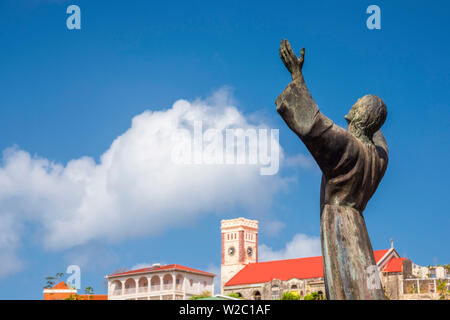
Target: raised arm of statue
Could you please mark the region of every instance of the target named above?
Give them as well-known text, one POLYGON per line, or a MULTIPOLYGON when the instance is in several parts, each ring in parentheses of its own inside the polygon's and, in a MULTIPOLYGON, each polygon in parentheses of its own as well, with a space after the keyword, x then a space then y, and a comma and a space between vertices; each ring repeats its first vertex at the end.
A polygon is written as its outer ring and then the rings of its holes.
POLYGON ((303 77, 302 71, 305 49, 302 49, 300 58, 297 58, 287 40, 282 40, 281 42, 279 51, 281 59, 292 76, 292 81, 285 89, 276 101, 277 111, 282 117, 289 127, 303 140, 304 137, 309 134, 312 125, 316 116, 320 112, 307 87, 303 77))
POLYGON ((302 71, 305 50, 302 48, 300 58, 296 57, 288 41, 283 39, 280 46, 280 57, 292 76, 292 81, 276 100, 277 110, 291 130, 295 132, 304 143, 314 158, 325 175, 332 177, 334 172, 338 171, 342 156, 351 157, 356 155, 358 151, 355 140, 346 130, 335 125, 331 120, 321 113, 317 105, 313 99, 305 83, 302 71))

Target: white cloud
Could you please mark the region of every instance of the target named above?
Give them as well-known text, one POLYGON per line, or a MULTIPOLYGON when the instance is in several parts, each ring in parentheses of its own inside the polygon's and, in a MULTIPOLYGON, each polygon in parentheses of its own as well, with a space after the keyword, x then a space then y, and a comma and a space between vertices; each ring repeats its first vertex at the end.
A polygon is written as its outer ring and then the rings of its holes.
POLYGON ((16 253, 16 251, 20 245, 20 239, 21 229, 19 225, 15 219, 13 215, 3 212, 3 214, 0 213, 0 278, 6 277, 8 275, 22 270, 23 266, 23 262, 19 258, 16 253))
POLYGON ((272 220, 274 221, 263 221, 260 224, 266 235, 270 236, 274 236, 278 235, 281 230, 285 227, 285 224, 283 222, 276 220, 272 220))
POLYGON ((68 250, 68 252, 64 254, 64 259, 68 265, 75 265, 79 266, 82 270, 82 272, 87 270, 104 269, 118 263, 118 256, 115 252, 111 250, 106 246, 102 244, 92 242, 86 245, 78 246, 68 250))
POLYGON ((298 154, 297 155, 286 157, 285 162, 284 160, 284 165, 288 167, 298 168, 299 167, 305 169, 314 169, 318 168, 312 157, 308 155, 298 154))
POLYGON ((279 250, 274 250, 266 245, 264 244, 260 245, 258 250, 259 256, 259 261, 265 261, 280 260, 298 258, 316 256, 321 256, 321 248, 320 237, 313 236, 309 236, 304 234, 296 234, 291 241, 287 243, 285 247, 279 250))
MULTIPOLYGON (((182 129, 192 130, 192 123, 197 120, 203 121, 204 129, 211 128, 222 130, 226 128, 239 128, 243 129, 265 127, 263 123, 251 123, 234 107, 226 90, 221 90, 210 99, 190 101, 179 100, 169 109, 161 111, 147 111, 133 118, 131 128, 115 139, 108 150, 104 152, 98 163, 90 156, 69 161, 66 165, 52 162, 42 157, 32 156, 27 152, 16 147, 5 150, 3 154, 3 164, 0 168, 0 219, 9 220, 11 225, 32 224, 46 247, 63 249, 86 244, 92 241, 117 241, 142 235, 150 236, 199 217, 220 210, 224 212, 237 208, 245 211, 260 212, 270 207, 274 195, 288 182, 279 175, 269 176, 260 176, 259 165, 176 165, 170 160, 174 143, 173 132, 182 129)), ((20 232, 14 228, 0 235, 0 250, 10 251, 20 245, 20 232)))
POLYGON ((153 265, 150 263, 139 263, 135 265, 130 268, 130 270, 136 270, 150 267, 153 265))

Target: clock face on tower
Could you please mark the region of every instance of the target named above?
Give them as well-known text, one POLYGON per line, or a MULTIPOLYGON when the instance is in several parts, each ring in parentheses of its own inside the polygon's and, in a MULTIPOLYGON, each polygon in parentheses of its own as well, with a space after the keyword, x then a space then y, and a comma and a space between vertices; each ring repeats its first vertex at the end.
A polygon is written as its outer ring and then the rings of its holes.
POLYGON ((248 246, 247 251, 248 256, 251 256, 253 252, 253 251, 252 247, 249 247, 248 246))
POLYGON ((235 248, 234 247, 230 247, 228 250, 228 253, 230 256, 234 255, 235 251, 235 248))

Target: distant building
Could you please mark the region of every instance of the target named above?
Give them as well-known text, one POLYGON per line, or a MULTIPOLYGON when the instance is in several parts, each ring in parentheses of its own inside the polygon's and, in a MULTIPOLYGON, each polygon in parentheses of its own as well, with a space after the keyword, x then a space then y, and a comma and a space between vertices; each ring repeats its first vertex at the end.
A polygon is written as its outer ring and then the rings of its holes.
POLYGON ((108 300, 184 300, 196 295, 206 292, 214 293, 214 274, 176 264, 166 265, 155 264, 150 267, 113 274, 106 276, 108 283, 108 300))
POLYGON ((221 220, 221 283, 222 293, 225 283, 227 282, 249 263, 256 263, 258 260, 258 221, 241 218, 229 220, 221 220))
POLYGON ((108 300, 108 295, 90 294, 78 294, 76 289, 70 288, 62 281, 49 289, 44 289, 43 293, 44 295, 44 300, 102 300, 108 300))

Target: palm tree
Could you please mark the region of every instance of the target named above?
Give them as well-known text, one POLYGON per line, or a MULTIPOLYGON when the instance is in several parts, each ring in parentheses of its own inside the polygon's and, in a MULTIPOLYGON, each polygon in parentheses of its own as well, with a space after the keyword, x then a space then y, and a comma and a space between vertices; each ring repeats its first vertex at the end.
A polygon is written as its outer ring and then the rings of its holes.
POLYGON ((50 289, 55 285, 56 281, 60 279, 64 274, 65 273, 56 273, 56 275, 54 276, 50 276, 45 278, 46 280, 46 286, 44 286, 44 289, 50 289))

